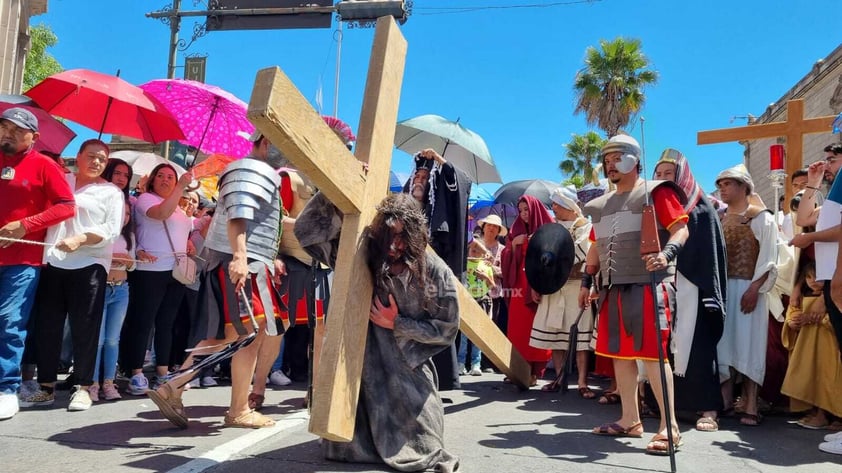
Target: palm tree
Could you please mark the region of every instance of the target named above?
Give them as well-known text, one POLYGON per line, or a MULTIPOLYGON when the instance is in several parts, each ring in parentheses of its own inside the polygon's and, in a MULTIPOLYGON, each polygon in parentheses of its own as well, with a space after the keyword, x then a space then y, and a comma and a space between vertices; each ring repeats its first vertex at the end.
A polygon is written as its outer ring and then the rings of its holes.
POLYGON ((595 125, 606 132, 609 138, 617 134, 619 130, 627 125, 635 114, 641 110, 645 101, 644 86, 656 84, 658 76, 656 71, 647 69, 651 64, 641 50, 641 43, 639 39, 625 39, 618 37, 612 41, 600 40, 600 51, 592 46, 586 49, 585 65, 576 75, 574 87, 578 97, 574 114, 584 112, 589 125, 595 125))
POLYGON ((563 160, 559 163, 559 167, 563 174, 572 176, 581 174, 583 183, 591 182, 594 166, 599 157, 601 149, 606 141, 599 134, 593 131, 589 131, 583 135, 573 134, 570 142, 564 145, 566 149, 565 155, 567 159, 563 160))

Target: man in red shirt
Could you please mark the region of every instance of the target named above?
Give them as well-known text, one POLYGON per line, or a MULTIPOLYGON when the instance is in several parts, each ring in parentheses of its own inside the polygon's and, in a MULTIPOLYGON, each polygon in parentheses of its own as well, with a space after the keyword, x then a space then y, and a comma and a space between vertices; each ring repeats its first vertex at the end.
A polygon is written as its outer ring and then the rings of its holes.
POLYGON ((0 420, 13 417, 19 409, 17 394, 21 381, 20 367, 28 321, 36 290, 43 253, 42 245, 22 243, 16 240, 43 242, 47 228, 73 216, 75 212, 74 197, 62 170, 54 161, 34 150, 33 145, 39 136, 37 118, 25 108, 9 108, 0 117, 0 203, 0 265, 0 420))

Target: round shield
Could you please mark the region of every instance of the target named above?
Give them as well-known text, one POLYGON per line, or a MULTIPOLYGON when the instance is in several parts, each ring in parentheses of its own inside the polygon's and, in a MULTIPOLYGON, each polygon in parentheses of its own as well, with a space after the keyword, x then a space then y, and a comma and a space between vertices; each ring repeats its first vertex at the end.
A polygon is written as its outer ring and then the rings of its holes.
POLYGON ((568 230, 558 223, 550 223, 542 226, 533 234, 528 243, 525 259, 525 272, 528 283, 536 292, 545 295, 557 292, 567 281, 574 263, 574 243, 568 230))

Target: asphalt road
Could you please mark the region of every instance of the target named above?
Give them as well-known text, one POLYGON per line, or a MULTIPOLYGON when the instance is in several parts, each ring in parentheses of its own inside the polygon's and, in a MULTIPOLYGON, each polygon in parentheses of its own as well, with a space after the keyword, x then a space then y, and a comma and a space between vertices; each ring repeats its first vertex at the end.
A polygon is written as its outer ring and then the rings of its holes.
MULTIPOLYGON (((304 392, 303 383, 267 392, 265 412, 279 421, 275 428, 256 430, 226 429, 221 426, 230 390, 225 386, 191 391, 184 395, 191 426, 182 432, 163 420, 149 399, 127 396, 116 402, 96 404, 87 412, 67 412, 68 393, 60 391, 54 407, 24 410, 13 419, 0 422, 0 471, 10 473, 39 471, 46 472, 176 472, 180 473, 347 472, 371 472, 392 471, 381 465, 356 465, 324 461, 317 438, 307 432, 307 411, 301 408, 304 392)), ((646 434, 640 439, 617 439, 590 435, 591 427, 619 417, 619 406, 599 406, 595 401, 581 399, 575 390, 567 394, 538 392, 537 388, 524 393, 502 382, 502 375, 463 378, 465 390, 443 393, 451 402, 446 404, 446 448, 461 458, 462 472, 557 471, 604 472, 669 471, 669 458, 646 455, 642 451, 657 426, 657 419, 645 419, 646 434)), ((827 431, 809 431, 794 424, 795 417, 767 416, 760 427, 743 427, 734 419, 723 419, 719 433, 696 432, 690 423, 682 423, 683 446, 676 456, 679 472, 842 472, 842 458, 820 452, 816 447, 827 431)))

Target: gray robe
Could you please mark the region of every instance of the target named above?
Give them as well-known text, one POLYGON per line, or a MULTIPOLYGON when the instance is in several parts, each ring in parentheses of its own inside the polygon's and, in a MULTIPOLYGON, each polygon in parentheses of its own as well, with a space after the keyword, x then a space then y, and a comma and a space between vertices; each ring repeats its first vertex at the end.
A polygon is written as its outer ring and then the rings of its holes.
POLYGON ((399 471, 420 471, 428 469, 443 472, 458 471, 459 463, 458 458, 445 451, 443 443, 444 415, 443 406, 437 392, 437 375, 430 357, 453 344, 459 326, 458 303, 452 272, 441 259, 428 253, 426 262, 427 288, 420 288, 418 283, 394 277, 390 287, 376 293, 392 292, 399 310, 393 331, 369 323, 354 437, 350 443, 324 441, 326 457, 333 460, 366 463, 384 463, 399 471))

